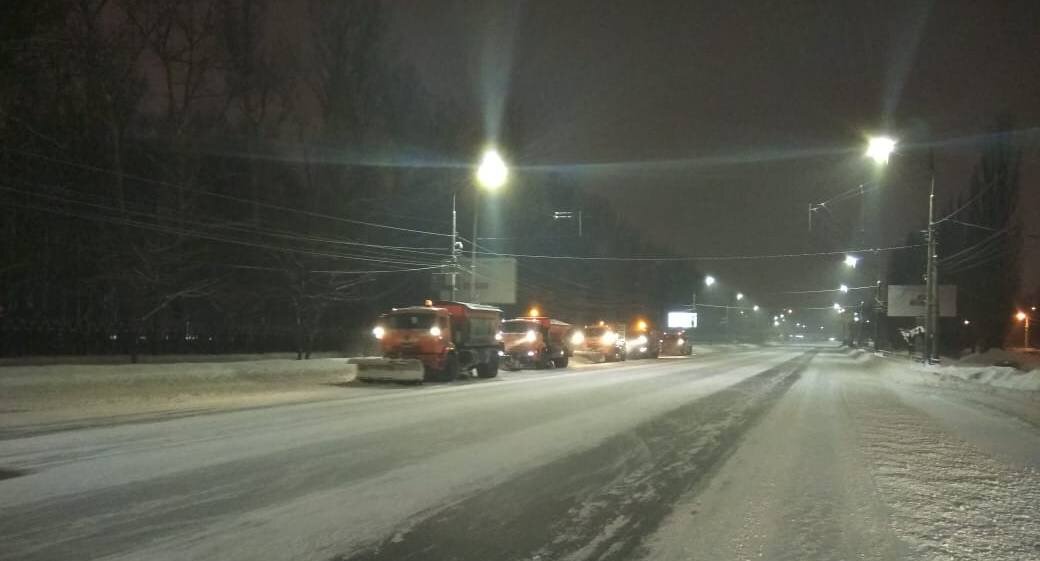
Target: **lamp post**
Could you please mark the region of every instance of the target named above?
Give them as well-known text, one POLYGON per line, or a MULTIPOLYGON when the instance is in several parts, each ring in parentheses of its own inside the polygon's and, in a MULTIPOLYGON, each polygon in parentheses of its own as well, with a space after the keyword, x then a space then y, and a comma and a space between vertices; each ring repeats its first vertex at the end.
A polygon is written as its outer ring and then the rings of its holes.
MULTIPOLYGON (((493 148, 488 148, 484 153, 475 175, 477 186, 489 191, 494 191, 503 186, 508 178, 509 170, 500 154, 493 148)), ((476 274, 477 270, 476 263, 480 193, 478 189, 474 196, 473 232, 472 236, 471 257, 470 299, 473 303, 477 301, 476 284, 476 274)))
POLYGON ((1030 348, 1030 315, 1023 311, 1018 311, 1015 317, 1018 321, 1023 323, 1024 332, 1023 347, 1027 349, 1030 348))
MULTIPOLYGON (((934 218, 935 202, 935 178, 934 153, 930 152, 929 157, 929 204, 927 230, 926 293, 926 309, 925 326, 926 362, 938 362, 938 334, 939 318, 937 244, 934 218)), ((874 137, 869 140, 866 155, 880 165, 885 165, 896 148, 897 141, 889 137, 874 137)))

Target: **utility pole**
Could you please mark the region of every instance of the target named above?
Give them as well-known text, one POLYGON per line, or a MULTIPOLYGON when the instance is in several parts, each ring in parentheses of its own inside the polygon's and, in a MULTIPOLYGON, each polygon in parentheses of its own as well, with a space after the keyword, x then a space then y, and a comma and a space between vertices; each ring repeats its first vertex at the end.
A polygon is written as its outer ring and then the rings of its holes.
POLYGON ((478 190, 474 196, 473 230, 471 244, 471 257, 470 272, 471 276, 470 281, 470 302, 477 303, 476 280, 476 270, 478 223, 480 195, 478 190))
POLYGON ((939 312, 938 289, 937 244, 934 220, 935 177, 934 152, 929 155, 930 183, 929 210, 927 236, 927 248, 926 303, 926 331, 925 335, 926 347, 926 362, 931 363, 938 362, 938 324, 939 312))
POLYGON ((451 248, 450 297, 450 301, 456 301, 457 293, 457 277, 458 271, 459 249, 457 239, 457 223, 456 200, 456 196, 453 192, 452 199, 452 219, 451 248))

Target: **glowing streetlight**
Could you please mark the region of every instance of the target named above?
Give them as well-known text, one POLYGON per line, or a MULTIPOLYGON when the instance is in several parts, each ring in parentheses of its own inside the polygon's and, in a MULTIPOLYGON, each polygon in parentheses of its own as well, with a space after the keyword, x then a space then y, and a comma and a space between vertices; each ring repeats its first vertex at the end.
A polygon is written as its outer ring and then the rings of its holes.
MULTIPOLYGON (((509 175, 509 170, 502 156, 493 148, 488 148, 484 152, 475 174, 475 178, 478 186, 488 191, 496 191, 506 183, 509 175)), ((476 261, 478 233, 479 201, 479 190, 474 200, 473 233, 472 239, 471 262, 470 297, 473 302, 477 301, 476 284, 476 261)))
POLYGON ((737 301, 743 300, 744 296, 742 293, 738 292, 735 297, 737 301))
POLYGON ((479 186, 489 190, 495 190, 503 186, 508 178, 509 170, 500 154, 494 148, 485 150, 476 173, 476 179, 479 186))
POLYGON ((839 290, 843 293, 848 293, 849 291, 849 287, 845 284, 841 284, 839 288, 839 290))
POLYGON ((882 136, 872 137, 868 140, 868 146, 865 155, 879 165, 887 164, 896 147, 897 141, 889 137, 882 136))
POLYGON ((704 280, 705 285, 709 287, 713 286, 716 282, 716 280, 713 276, 709 275, 707 275, 704 280))
POLYGON ((841 305, 840 304, 835 302, 832 307, 836 311, 841 309, 841 305))
POLYGON ((529 313, 529 317, 537 317, 541 315, 540 312, 539 308, 536 306, 534 306, 530 308, 529 313))
POLYGON ((1030 316, 1023 311, 1019 310, 1015 316, 1015 317, 1019 322, 1023 322, 1024 331, 1023 348, 1030 348, 1030 316))
POLYGON ((855 268, 858 264, 859 258, 853 255, 846 255, 843 263, 851 268, 855 268))
POLYGON ((752 310, 756 312, 760 309, 758 305, 753 305, 752 310))

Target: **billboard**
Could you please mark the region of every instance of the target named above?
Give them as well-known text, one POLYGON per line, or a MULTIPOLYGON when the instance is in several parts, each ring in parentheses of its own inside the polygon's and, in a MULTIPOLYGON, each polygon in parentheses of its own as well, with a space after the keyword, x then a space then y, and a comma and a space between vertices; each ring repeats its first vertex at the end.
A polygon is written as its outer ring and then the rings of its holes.
POLYGON ((679 328, 688 329, 697 327, 697 314, 692 312, 678 311, 667 312, 667 328, 679 328))
MULTIPOLYGON (((476 262, 476 298, 471 297, 472 261, 468 258, 459 258, 459 268, 456 278, 456 300, 469 301, 486 304, 516 304, 516 290, 517 268, 516 258, 507 257, 477 257, 476 262)), ((435 291, 442 300, 452 300, 450 287, 451 273, 434 274, 435 291)))
MULTIPOLYGON (((887 305, 888 309, 887 315, 891 317, 923 317, 926 313, 926 285, 888 285, 887 305)), ((939 285, 939 312, 941 317, 953 317, 957 316, 956 303, 956 285, 939 285)))

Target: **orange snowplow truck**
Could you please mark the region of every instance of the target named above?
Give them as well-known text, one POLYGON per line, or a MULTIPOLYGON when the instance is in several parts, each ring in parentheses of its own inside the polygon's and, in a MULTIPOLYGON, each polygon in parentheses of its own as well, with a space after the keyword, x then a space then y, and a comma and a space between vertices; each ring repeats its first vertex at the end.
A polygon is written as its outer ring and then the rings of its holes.
POLYGON ((502 333, 503 355, 507 369, 515 370, 528 366, 539 368, 546 368, 553 366, 560 368, 567 367, 572 354, 573 330, 571 325, 561 321, 541 316, 529 316, 509 320, 502 322, 502 333))
POLYGON ((500 345, 497 336, 503 312, 496 307, 459 302, 442 301, 434 303, 427 300, 425 305, 394 309, 381 317, 373 331, 381 346, 383 358, 352 359, 358 368, 357 378, 364 381, 400 381, 421 382, 425 380, 448 381, 456 379, 460 373, 474 369, 480 378, 491 378, 497 376, 500 345))

